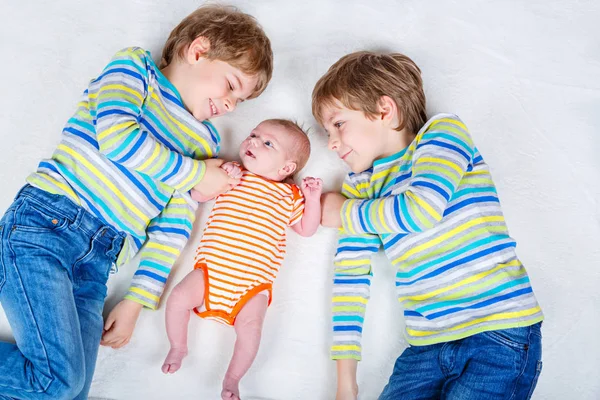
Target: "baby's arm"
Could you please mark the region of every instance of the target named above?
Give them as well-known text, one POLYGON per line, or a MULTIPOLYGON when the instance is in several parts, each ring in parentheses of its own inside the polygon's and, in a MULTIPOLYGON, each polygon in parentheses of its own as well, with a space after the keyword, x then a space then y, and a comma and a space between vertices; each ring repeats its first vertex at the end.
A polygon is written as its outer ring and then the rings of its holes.
MULTIPOLYGON (((235 187, 239 183, 242 176, 242 172, 240 167, 237 163, 231 162, 227 162, 220 165, 221 169, 226 172, 230 179, 230 188, 235 187)), ((212 196, 208 195, 204 195, 194 188, 191 191, 191 195, 192 199, 198 202, 206 202, 211 200, 221 193, 216 193, 218 194, 212 196)), ((211 160, 206 160, 206 163, 209 164, 211 160)))
POLYGON ((318 178, 308 177, 302 180, 301 189, 305 199, 303 215, 300 221, 292 226, 293 230, 302 236, 307 237, 312 236, 318 228, 321 217, 321 208, 320 197, 322 189, 322 180, 318 178))

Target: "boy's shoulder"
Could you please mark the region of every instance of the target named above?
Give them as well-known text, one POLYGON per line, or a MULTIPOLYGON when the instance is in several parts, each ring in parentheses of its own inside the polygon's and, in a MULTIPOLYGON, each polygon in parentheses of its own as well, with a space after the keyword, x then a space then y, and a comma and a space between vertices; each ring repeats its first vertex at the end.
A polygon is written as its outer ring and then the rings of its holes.
POLYGON ((457 115, 451 114, 438 114, 430 118, 416 136, 410 147, 411 158, 414 158, 428 154, 432 156, 443 153, 447 156, 452 153, 459 153, 468 160, 472 159, 476 151, 474 143, 470 133, 466 125, 457 115))
POLYGON ((137 46, 133 46, 129 47, 126 47, 119 50, 115 53, 115 58, 123 58, 146 60, 149 56, 149 52, 142 48, 137 46))
POLYGON ((119 67, 117 66, 133 68, 144 76, 148 76, 148 71, 156 70, 157 68, 149 52, 140 47, 133 46, 120 49, 114 54, 108 66, 119 67))
POLYGON ((457 115, 448 113, 439 113, 430 118, 418 132, 413 143, 419 147, 425 139, 432 139, 436 136, 439 136, 449 138, 456 137, 471 142, 469 131, 465 124, 457 115))

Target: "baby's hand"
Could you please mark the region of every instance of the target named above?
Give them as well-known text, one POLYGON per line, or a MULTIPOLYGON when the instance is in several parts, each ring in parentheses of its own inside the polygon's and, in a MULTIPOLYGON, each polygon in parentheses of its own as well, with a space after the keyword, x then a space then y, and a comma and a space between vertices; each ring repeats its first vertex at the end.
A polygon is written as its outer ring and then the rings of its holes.
POLYGON ((301 190, 306 200, 315 199, 319 200, 322 190, 322 180, 319 178, 307 177, 302 180, 301 186, 301 190))
POLYGON ((192 189, 192 197, 198 201, 206 201, 215 197, 229 190, 239 184, 240 180, 229 176, 227 172, 222 168, 221 168, 225 161, 218 159, 205 159, 206 169, 203 179, 192 189))
POLYGON ((242 172, 241 168, 237 163, 231 162, 227 162, 220 166, 228 174, 230 178, 239 179, 243 178, 242 177, 242 172))

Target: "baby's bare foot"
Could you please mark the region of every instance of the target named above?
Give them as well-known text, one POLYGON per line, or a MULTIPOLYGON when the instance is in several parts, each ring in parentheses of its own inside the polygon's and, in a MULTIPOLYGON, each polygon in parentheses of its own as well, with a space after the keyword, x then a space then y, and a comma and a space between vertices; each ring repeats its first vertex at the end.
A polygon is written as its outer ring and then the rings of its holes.
POLYGON ((181 363, 183 359, 187 354, 187 348, 182 349, 180 348, 171 348, 162 366, 162 372, 166 374, 170 374, 174 373, 181 367, 181 363))

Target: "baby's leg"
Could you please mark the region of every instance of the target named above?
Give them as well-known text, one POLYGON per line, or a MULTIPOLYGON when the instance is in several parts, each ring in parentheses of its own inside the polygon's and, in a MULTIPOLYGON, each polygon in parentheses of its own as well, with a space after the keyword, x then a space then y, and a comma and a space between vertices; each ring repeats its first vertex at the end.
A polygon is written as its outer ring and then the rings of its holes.
POLYGON ((204 272, 200 269, 195 269, 186 276, 180 283, 176 285, 167 301, 165 321, 167 333, 171 348, 163 364, 162 369, 163 373, 174 373, 180 368, 182 359, 187 355, 187 342, 188 326, 191 310, 202 305, 204 298, 204 272))
POLYGON ((223 383, 222 399, 233 400, 239 400, 239 391, 238 386, 240 380, 248 370, 253 362, 257 353, 260 342, 262 327, 268 304, 268 296, 259 293, 249 300, 239 313, 235 321, 234 326, 237 337, 232 358, 223 383))

